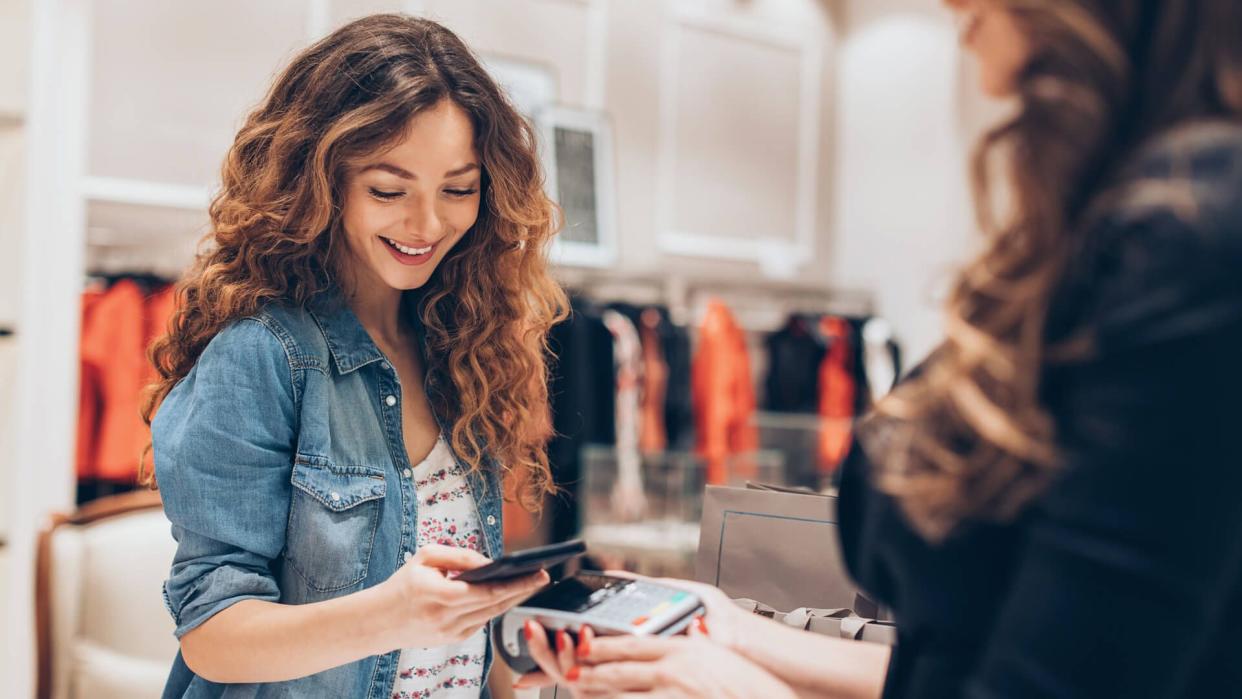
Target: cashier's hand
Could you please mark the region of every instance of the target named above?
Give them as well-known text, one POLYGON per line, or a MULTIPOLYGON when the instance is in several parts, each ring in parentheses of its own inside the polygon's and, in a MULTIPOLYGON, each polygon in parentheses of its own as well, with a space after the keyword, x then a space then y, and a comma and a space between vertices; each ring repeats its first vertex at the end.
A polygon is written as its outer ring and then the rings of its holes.
MULTIPOLYGON (((675 638, 627 637, 588 638, 587 642, 574 651, 563 649, 554 656, 546 644, 546 636, 534 635, 530 642, 532 652, 543 671, 538 679, 544 681, 551 679, 570 688, 579 699, 610 697, 625 699, 743 699, 758 697, 769 699, 792 699, 797 696, 792 689, 763 669, 705 636, 703 623, 691 624, 689 635, 675 638)), ((530 681, 536 679, 526 675, 517 687, 540 686, 530 681)))

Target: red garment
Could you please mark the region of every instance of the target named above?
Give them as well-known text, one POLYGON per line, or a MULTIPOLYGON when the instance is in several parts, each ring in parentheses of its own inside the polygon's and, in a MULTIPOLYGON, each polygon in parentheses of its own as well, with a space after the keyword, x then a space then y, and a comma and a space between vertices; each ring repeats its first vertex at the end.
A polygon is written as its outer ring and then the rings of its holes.
MULTIPOLYGON (((146 388, 161 378, 147 355, 154 341, 169 333, 172 318, 176 310, 177 303, 175 286, 170 283, 146 299, 144 320, 146 328, 142 357, 146 373, 143 384, 140 388, 140 408, 146 404, 146 388)), ((146 470, 149 474, 154 471, 153 453, 145 453, 146 470)), ((142 430, 143 450, 150 441, 150 429, 144 425, 142 430)))
POLYGON ((143 353, 145 363, 147 367, 147 384, 156 381, 159 377, 153 364, 146 359, 148 351, 155 340, 169 332, 169 324, 176 309, 176 300, 175 289, 174 285, 167 285, 146 299, 144 320, 145 326, 145 333, 143 353))
POLYGON ((81 374, 78 457, 78 476, 127 483, 135 481, 139 458, 150 440, 150 432, 141 417, 144 388, 157 377, 145 354, 150 343, 156 336, 165 332, 174 307, 173 291, 170 286, 145 300, 139 284, 131 280, 120 280, 103 293, 87 292, 83 298, 84 315, 80 348, 81 374))
POLYGON ((700 329, 699 346, 692 365, 692 400, 696 428, 697 452, 707 463, 707 483, 722 484, 728 482, 728 464, 730 457, 756 451, 759 443, 757 429, 752 422, 756 407, 756 397, 744 335, 731 313, 723 303, 713 300, 709 304, 700 329))
POLYGON ((140 415, 139 391, 146 375, 142 349, 145 336, 143 294, 137 283, 123 279, 110 287, 96 304, 91 317, 83 329, 81 353, 83 363, 92 367, 98 372, 102 409, 99 423, 92 475, 108 480, 127 481, 135 475, 137 462, 145 443, 141 443, 144 427, 140 415))
MULTIPOLYGON (((98 365, 88 359, 86 352, 80 350, 79 395, 79 413, 76 450, 76 473, 79 480, 95 477, 95 468, 100 417, 102 410, 100 369, 98 365)), ((82 295, 82 320, 81 331, 84 337, 92 322, 97 305, 104 295, 103 289, 89 289, 82 295)))
POLYGON ((826 474, 834 472, 845 457, 851 443, 852 421, 855 414, 855 382, 852 370, 852 350, 848 323, 843 319, 825 316, 821 321, 821 330, 828 342, 828 348, 819 368, 819 411, 821 422, 819 441, 819 458, 820 472, 826 474))

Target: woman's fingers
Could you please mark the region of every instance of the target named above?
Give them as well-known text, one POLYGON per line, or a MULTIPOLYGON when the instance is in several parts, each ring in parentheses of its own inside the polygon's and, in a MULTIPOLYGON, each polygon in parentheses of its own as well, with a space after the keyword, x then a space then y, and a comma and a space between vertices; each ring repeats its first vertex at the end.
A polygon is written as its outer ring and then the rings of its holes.
POLYGON ((692 638, 705 638, 709 636, 708 628, 705 619, 704 615, 700 614, 694 617, 686 629, 686 635, 692 638))
POLYGON ((548 583, 550 579, 545 570, 540 572, 507 581, 493 583, 479 584, 462 583, 458 581, 452 581, 451 584, 465 585, 458 596, 446 602, 450 606, 462 608, 464 612, 486 608, 529 596, 548 583))
POLYGON ((549 645, 546 631, 536 622, 528 620, 523 627, 523 631, 529 653, 540 669, 558 683, 565 683, 565 677, 560 668, 560 664, 554 651, 549 645))
POLYGON ((649 692, 665 685, 662 667, 657 663, 624 661, 589 667, 580 667, 572 684, 575 690, 580 690, 585 693, 608 692, 649 692))
POLYGON ((576 645, 568 632, 562 629, 556 632, 556 655, 560 670, 564 676, 569 677, 572 670, 577 665, 576 654, 576 645))
POLYGON ((594 639, 590 642, 588 650, 580 660, 593 665, 626 661, 650 662, 664 657, 672 647, 668 644, 676 642, 668 639, 650 637, 621 636, 594 639))
POLYGON ((649 580, 650 578, 626 570, 610 569, 604 572, 606 576, 635 580, 649 580))
POLYGON ((453 547, 434 544, 427 544, 418 548, 412 561, 430 567, 446 571, 461 571, 470 570, 491 563, 490 559, 478 552, 471 549, 453 547))
POLYGON ((547 687, 556 684, 556 681, 546 673, 539 671, 535 671, 519 676, 513 686, 516 689, 526 689, 547 687))
POLYGON ((494 618, 503 614, 526 598, 527 593, 521 592, 510 597, 495 602, 483 608, 466 610, 461 612, 460 621, 463 628, 482 626, 494 618))
POLYGON ((577 661, 582 662, 589 658, 591 651, 593 642, 595 638, 595 634, 592 628, 588 626, 582 626, 579 632, 576 653, 577 661))

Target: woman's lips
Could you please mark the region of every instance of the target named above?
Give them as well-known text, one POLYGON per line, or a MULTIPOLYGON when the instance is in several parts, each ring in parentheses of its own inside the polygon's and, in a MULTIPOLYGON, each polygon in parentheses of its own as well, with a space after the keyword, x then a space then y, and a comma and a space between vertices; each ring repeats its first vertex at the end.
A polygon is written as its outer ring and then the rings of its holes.
POLYGON ((401 264, 409 266, 415 266, 424 264, 432 259, 439 243, 434 244, 427 248, 409 248, 383 236, 379 236, 385 249, 401 264), (396 245, 400 245, 407 250, 419 250, 414 255, 397 248, 396 245))

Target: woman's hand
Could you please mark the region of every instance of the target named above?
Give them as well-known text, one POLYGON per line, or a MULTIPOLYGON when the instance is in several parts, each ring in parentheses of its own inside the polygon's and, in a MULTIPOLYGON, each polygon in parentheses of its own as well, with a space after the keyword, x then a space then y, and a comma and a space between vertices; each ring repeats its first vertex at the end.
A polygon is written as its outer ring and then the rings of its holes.
POLYGON ((528 643, 543 672, 525 676, 518 682, 517 687, 543 686, 554 682, 569 687, 579 699, 593 699, 605 697, 661 699, 720 699, 762 697, 766 699, 780 699, 797 697, 791 688, 755 664, 706 637, 701 619, 690 626, 689 636, 670 638, 638 637, 593 638, 588 628, 579 634, 584 639, 575 650, 564 632, 559 633, 556 653, 549 648, 541 628, 534 627, 528 643))
MULTIPOLYGON (((720 590, 714 586, 680 579, 666 578, 648 578, 625 571, 610 570, 606 573, 611 576, 639 580, 645 580, 694 593, 700 600, 706 611, 706 616, 695 621, 687 632, 694 634, 709 635, 713 641, 733 651, 743 652, 743 639, 765 620, 746 612, 734 603, 720 590)), ((565 649, 554 650, 548 645, 546 631, 533 622, 528 622, 525 630, 533 659, 539 664, 541 670, 522 676, 515 685, 518 689, 567 684, 566 674, 577 663, 577 653, 586 652, 581 638, 587 639, 587 645, 593 637, 592 630, 586 626, 579 632, 580 646, 576 649, 568 634, 558 633, 556 645, 565 649)))
POLYGON ((595 636, 592 629, 585 626, 579 629, 577 644, 564 629, 555 633, 555 650, 549 645, 547 631, 539 624, 532 620, 527 620, 523 628, 523 633, 526 639, 528 651, 541 670, 521 675, 513 687, 517 689, 540 688, 557 684, 568 685, 570 681, 568 674, 576 668, 580 658, 588 654, 595 636))
POLYGON ((570 671, 570 687, 581 697, 613 696, 625 699, 642 697, 648 699, 794 699, 797 695, 788 685, 740 655, 701 635, 693 634, 686 637, 664 638, 640 637, 599 638, 584 657, 577 671, 570 671))
POLYGON ((394 598, 393 648, 430 647, 460 642, 470 637, 497 615, 502 614, 549 582, 549 575, 544 571, 503 582, 475 584, 453 579, 450 573, 470 570, 490 563, 489 559, 475 551, 438 545, 428 545, 419 548, 415 555, 383 584, 394 598))

